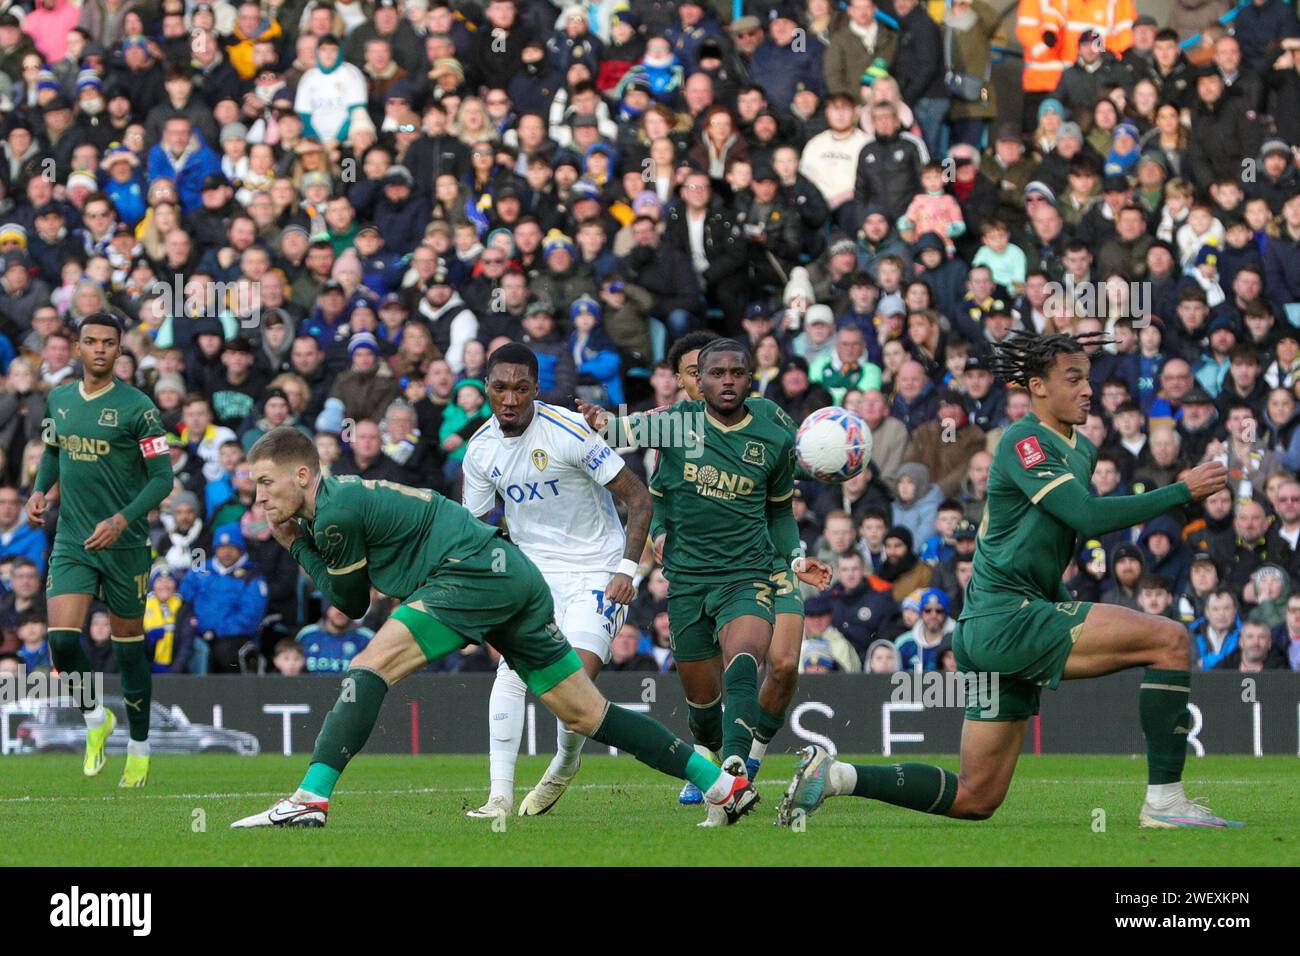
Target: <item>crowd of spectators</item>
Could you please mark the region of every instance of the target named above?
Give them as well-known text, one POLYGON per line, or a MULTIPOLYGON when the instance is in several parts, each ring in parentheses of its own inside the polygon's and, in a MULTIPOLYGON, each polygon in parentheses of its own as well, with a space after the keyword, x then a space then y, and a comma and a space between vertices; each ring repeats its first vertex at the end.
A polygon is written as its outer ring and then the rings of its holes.
MULTIPOLYGON (((1199 669, 1300 668, 1300 22, 1284 0, 1249 0, 1223 25, 1221 4, 1178 0, 1168 25, 1136 12, 1130 0, 1022 0, 1008 19, 984 1, 804 0, 607 0, 558 8, 545 0, 292 0, 279 4, 174 0, 0 0, 0 660, 47 665, 42 584, 52 529, 28 527, 23 506, 35 477, 47 391, 78 373, 73 343, 79 318, 112 308, 129 328, 117 374, 155 398, 168 431, 176 487, 150 525, 156 555, 145 627, 157 672, 339 673, 388 614, 381 596, 361 622, 321 604, 256 507, 245 453, 265 430, 287 424, 314 437, 326 472, 413 484, 456 496, 464 444, 490 413, 481 377, 487 354, 502 341, 523 341, 538 354, 543 401, 652 408, 679 395, 667 349, 687 331, 709 327, 747 340, 756 359, 755 388, 796 418, 836 402, 869 424, 876 448, 869 470, 843 485, 801 485, 794 504, 806 546, 835 567, 834 588, 807 598, 806 672, 951 668, 950 634, 961 608, 997 436, 1029 410, 1028 394, 997 382, 986 362, 994 344, 1017 332, 1108 332, 1114 341, 1092 349, 1093 410, 1082 430, 1101 450, 1095 494, 1141 494, 1209 457, 1227 462, 1232 486, 1198 506, 1080 545, 1066 576, 1075 599, 1114 602, 1186 622, 1199 669), (1024 51, 1019 110, 993 78, 997 47, 1016 37, 1024 51)), ((648 560, 640 593, 615 641, 614 669, 669 668, 665 577, 648 560)), ((92 658, 112 669, 102 611, 85 625, 92 658)), ((494 652, 482 648, 433 667, 490 670, 494 652)))

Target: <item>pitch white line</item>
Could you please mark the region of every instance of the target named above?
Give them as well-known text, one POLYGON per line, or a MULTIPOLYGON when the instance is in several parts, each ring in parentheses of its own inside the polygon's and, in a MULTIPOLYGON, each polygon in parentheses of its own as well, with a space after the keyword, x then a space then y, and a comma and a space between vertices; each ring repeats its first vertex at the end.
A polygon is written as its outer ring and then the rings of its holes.
MULTIPOLYGON (((282 797, 292 791, 286 790, 164 794, 127 794, 1 797, 0 804, 67 802, 224 799, 262 797, 282 797)), ((423 788, 388 789, 338 790, 336 796, 376 796, 475 793, 484 792, 482 787, 427 787, 423 788)), ((645 790, 654 789, 671 790, 671 786, 661 783, 618 783, 596 784, 570 785, 569 790, 645 790)), ((1140 780, 1122 779, 1022 780, 1022 784, 1044 783, 1054 785, 1077 785, 1081 782, 1102 785, 1140 785, 1140 780)), ((1227 779, 1206 781, 1196 785, 1210 787, 1218 785, 1258 786, 1263 780, 1227 779)), ((758 783, 758 787, 785 788, 788 782, 781 780, 765 780, 758 783)))

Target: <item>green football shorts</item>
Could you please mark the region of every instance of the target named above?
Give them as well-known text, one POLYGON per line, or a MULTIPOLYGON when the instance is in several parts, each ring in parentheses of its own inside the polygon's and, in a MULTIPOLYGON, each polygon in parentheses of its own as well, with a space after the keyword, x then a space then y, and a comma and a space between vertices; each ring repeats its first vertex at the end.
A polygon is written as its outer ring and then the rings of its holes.
POLYGON ((770 578, 775 595, 774 610, 775 615, 792 614, 802 617, 804 613, 804 603, 797 576, 789 569, 775 571, 770 578))
POLYGON ((1024 720, 1038 713, 1042 687, 1055 689, 1062 679, 1066 662, 1091 607, 1092 602, 1065 602, 1033 601, 1026 599, 1020 606, 1009 611, 960 620, 953 635, 953 652, 958 671, 981 678, 973 684, 981 689, 982 700, 968 700, 964 715, 971 720, 998 721, 1024 720))
POLYGON ((717 635, 728 622, 743 616, 760 617, 772 626, 775 620, 773 581, 743 579, 729 582, 670 582, 668 601, 671 647, 676 661, 695 661, 711 659, 721 653, 717 635))
POLYGON ((50 557, 46 589, 46 598, 64 594, 89 594, 104 601, 111 613, 121 618, 132 619, 142 618, 145 610, 151 564, 151 550, 147 547, 117 548, 91 552, 78 545, 55 541, 50 557))
POLYGON ((502 537, 495 537, 477 553, 458 562, 443 564, 393 612, 393 616, 408 628, 430 662, 471 644, 490 643, 537 696, 544 694, 582 667, 579 659, 555 624, 552 595, 539 570, 515 545, 502 537))

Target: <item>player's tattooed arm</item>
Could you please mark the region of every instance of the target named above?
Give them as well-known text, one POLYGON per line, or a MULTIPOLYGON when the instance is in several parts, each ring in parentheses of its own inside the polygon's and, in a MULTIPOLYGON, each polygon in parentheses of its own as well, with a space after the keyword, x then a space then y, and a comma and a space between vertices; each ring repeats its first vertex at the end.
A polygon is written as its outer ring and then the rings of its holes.
MULTIPOLYGON (((625 465, 621 470, 605 487, 626 506, 627 512, 625 531, 626 542, 623 562, 637 564, 643 551, 653 515, 653 503, 650 494, 644 483, 625 465)), ((628 605, 635 597, 636 591, 630 574, 622 571, 614 575, 606 589, 606 599, 617 604, 628 605)))

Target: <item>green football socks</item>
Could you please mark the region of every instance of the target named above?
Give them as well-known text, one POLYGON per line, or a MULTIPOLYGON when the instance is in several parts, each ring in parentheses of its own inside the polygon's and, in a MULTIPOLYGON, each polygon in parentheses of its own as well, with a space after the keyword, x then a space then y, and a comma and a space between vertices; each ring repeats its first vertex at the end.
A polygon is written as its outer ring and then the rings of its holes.
POLYGON ((726 694, 726 719, 721 753, 724 761, 729 757, 738 756, 743 760, 749 756, 755 732, 758 727, 760 710, 758 699, 758 664, 754 657, 747 653, 741 653, 732 659, 724 674, 724 683, 726 694))
POLYGON ((658 722, 648 716, 610 704, 601 723, 591 735, 591 739, 627 752, 643 763, 661 772, 680 779, 688 779, 703 791, 708 791, 721 775, 721 770, 658 722))
POLYGON ((1171 784, 1181 780, 1186 759, 1188 735, 1192 723, 1188 705, 1190 690, 1190 676, 1188 671, 1147 668, 1139 692, 1139 709, 1140 723, 1147 742, 1148 766, 1148 783, 1152 785, 1171 784))
POLYGON ((143 635, 122 639, 114 636, 111 643, 121 676, 120 685, 128 720, 130 740, 140 742, 148 740, 152 686, 152 672, 145 645, 143 635))
MULTIPOLYGON (((47 633, 47 638, 51 653, 51 660, 56 670, 71 679, 75 676, 79 680, 89 681, 93 675, 89 659, 81 642, 81 632, 79 628, 50 627, 47 633)), ((83 711, 94 710, 88 705, 87 696, 83 693, 80 706, 83 711)))
POLYGON ((711 703, 704 705, 697 705, 688 701, 688 725, 696 741, 712 753, 716 753, 723 747, 723 709, 720 696, 711 703))
POLYGON ((958 776, 950 771, 930 765, 915 763, 900 763, 889 765, 854 765, 856 781, 851 792, 855 795, 922 812, 943 815, 950 809, 956 798, 958 789, 958 776))
POLYGON ((337 702, 326 717, 314 748, 311 763, 299 789, 328 799, 349 760, 362 750, 373 728, 388 690, 388 683, 374 671, 352 667, 345 676, 337 702))
POLYGON ((784 714, 773 713, 764 708, 759 707, 758 720, 754 734, 755 740, 765 745, 769 744, 784 724, 785 718, 784 714))

